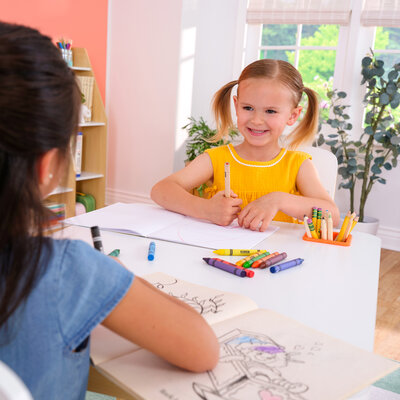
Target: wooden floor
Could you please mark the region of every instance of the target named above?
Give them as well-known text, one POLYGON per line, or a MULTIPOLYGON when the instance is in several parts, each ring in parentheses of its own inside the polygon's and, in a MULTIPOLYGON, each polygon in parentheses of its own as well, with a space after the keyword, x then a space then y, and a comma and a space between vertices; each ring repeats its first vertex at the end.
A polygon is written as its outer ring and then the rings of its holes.
POLYGON ((381 254, 380 274, 376 323, 375 335, 374 352, 383 356, 400 361, 400 252, 382 249, 381 254))

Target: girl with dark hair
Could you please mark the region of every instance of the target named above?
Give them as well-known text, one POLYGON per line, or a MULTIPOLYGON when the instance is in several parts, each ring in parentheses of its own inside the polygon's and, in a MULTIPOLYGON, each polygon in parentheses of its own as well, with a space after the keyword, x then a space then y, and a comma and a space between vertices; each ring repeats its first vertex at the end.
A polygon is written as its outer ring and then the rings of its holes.
POLYGON ((36 399, 84 399, 89 367, 89 336, 92 329, 100 323, 122 336, 155 353, 175 365, 193 371, 204 371, 216 365, 219 347, 215 335, 203 318, 187 305, 163 293, 130 272, 113 259, 102 254, 82 241, 56 240, 44 236, 43 231, 48 216, 42 201, 57 185, 67 167, 70 142, 77 129, 80 104, 80 94, 74 76, 49 38, 30 28, 0 22, 0 359, 7 364, 21 377, 36 399))
POLYGON ((207 220, 220 225, 229 225, 236 217, 240 226, 254 230, 265 231, 272 220, 287 222, 294 222, 311 214, 313 206, 331 210, 334 225, 339 222, 339 210, 323 186, 309 154, 296 150, 300 144, 310 142, 315 135, 318 123, 318 95, 311 89, 304 86, 300 73, 289 63, 281 60, 263 59, 249 64, 242 72, 238 80, 231 81, 216 92, 213 101, 213 110, 217 126, 217 133, 212 141, 217 141, 227 137, 230 130, 234 128, 231 113, 231 99, 232 89, 237 85, 237 95, 233 97, 237 120, 237 128, 243 137, 243 142, 236 146, 230 144, 208 149, 183 169, 160 181, 153 187, 151 196, 153 200, 167 209, 187 215, 207 220), (288 135, 289 149, 282 147, 281 138, 286 126, 294 126, 301 114, 302 108, 299 104, 303 94, 308 98, 308 106, 304 116, 292 132, 288 135), (192 195, 189 191, 210 180, 214 181, 207 199, 192 195), (231 192, 230 197, 224 197, 224 165, 228 162, 230 166, 231 192))

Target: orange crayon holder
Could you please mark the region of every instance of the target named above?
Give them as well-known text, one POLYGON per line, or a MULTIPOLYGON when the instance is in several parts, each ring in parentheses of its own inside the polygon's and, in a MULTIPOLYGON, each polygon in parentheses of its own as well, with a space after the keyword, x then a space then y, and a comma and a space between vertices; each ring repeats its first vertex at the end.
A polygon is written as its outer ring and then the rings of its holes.
MULTIPOLYGON (((305 233, 303 237, 303 240, 308 241, 319 243, 329 244, 333 245, 344 246, 351 246, 352 236, 350 233, 348 236, 346 240, 347 241, 340 242, 332 240, 317 239, 313 238, 309 238, 306 233, 305 233)), ((333 232, 333 238, 335 239, 339 232, 333 232)))

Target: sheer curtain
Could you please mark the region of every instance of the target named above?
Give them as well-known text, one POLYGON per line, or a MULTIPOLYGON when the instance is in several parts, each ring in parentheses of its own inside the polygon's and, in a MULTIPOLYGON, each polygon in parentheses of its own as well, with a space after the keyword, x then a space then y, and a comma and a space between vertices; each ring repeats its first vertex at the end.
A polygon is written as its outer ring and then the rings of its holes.
POLYGON ((350 22, 351 4, 351 0, 249 0, 247 15, 247 24, 333 24, 346 25, 350 22))
POLYGON ((373 26, 396 27, 400 27, 400 0, 364 0, 364 3, 361 15, 361 24, 365 26, 373 26))

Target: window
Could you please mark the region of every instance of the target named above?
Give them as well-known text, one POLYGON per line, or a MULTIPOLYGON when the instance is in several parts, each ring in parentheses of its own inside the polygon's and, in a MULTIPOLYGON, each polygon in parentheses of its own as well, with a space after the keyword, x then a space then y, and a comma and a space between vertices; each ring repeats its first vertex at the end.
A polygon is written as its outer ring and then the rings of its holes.
POLYGON ((326 99, 325 94, 328 88, 336 88, 347 93, 346 103, 352 105, 349 111, 353 124, 361 123, 364 110, 362 100, 365 93, 365 87, 361 86, 361 60, 372 49, 377 56, 384 59, 386 66, 391 66, 396 62, 400 62, 400 24, 400 0, 337 0, 333 2, 329 0, 310 0, 306 2, 301 0, 249 0, 247 12, 247 35, 245 45, 244 66, 260 58, 283 59, 293 64, 302 74, 304 84, 318 92, 322 100, 326 99))
POLYGON ((326 99, 326 94, 327 88, 332 88, 339 34, 339 25, 324 25, 264 24, 262 27, 261 42, 259 48, 259 59, 269 58, 285 60, 293 65, 300 71, 305 85, 313 89, 320 95, 321 99, 326 99))

